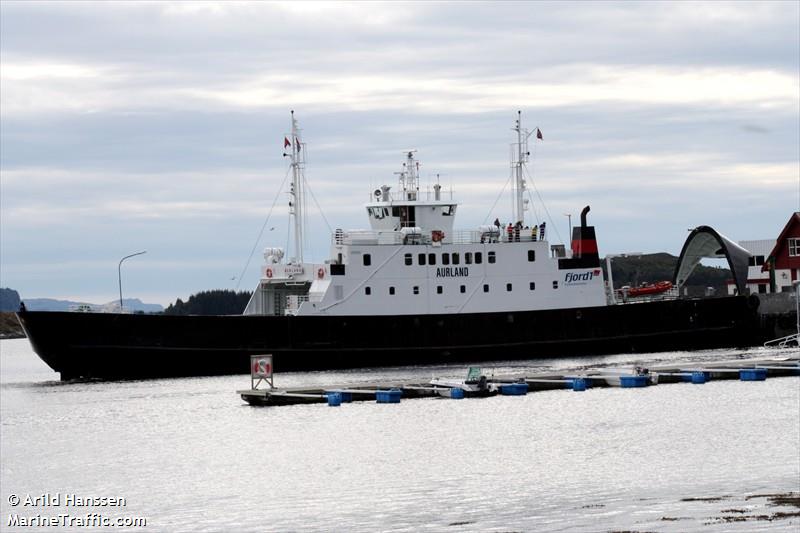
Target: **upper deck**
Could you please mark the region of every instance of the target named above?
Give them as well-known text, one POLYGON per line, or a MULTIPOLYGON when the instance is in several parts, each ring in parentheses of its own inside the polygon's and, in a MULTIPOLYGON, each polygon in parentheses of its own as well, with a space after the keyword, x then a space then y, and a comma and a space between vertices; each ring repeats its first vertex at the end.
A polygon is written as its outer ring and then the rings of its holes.
POLYGON ((431 245, 435 246, 443 244, 479 244, 525 242, 535 242, 545 240, 545 236, 536 225, 532 228, 526 227, 509 229, 496 226, 484 226, 476 230, 456 230, 448 232, 424 231, 418 227, 405 227, 398 230, 367 230, 363 229, 347 230, 336 230, 332 236, 332 245, 431 245))

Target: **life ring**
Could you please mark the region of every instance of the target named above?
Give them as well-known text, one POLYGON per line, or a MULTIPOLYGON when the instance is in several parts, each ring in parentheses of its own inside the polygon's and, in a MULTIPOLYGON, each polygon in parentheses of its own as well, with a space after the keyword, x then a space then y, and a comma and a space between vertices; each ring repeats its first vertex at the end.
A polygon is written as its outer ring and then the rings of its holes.
POLYGON ((323 268, 319 268, 317 272, 318 278, 322 279, 324 276, 325 272, 323 268))
POLYGON ((267 268, 265 272, 267 278, 272 278, 273 274, 273 272, 271 268, 267 268))

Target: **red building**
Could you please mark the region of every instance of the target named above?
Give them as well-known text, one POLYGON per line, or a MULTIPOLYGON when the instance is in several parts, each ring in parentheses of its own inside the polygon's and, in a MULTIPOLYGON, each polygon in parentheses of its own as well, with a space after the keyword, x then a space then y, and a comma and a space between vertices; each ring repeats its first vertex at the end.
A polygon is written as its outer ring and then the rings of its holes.
POLYGON ((792 283, 800 279, 800 212, 794 212, 780 234, 776 243, 762 269, 763 273, 771 270, 770 281, 774 283, 776 292, 791 290, 792 283))

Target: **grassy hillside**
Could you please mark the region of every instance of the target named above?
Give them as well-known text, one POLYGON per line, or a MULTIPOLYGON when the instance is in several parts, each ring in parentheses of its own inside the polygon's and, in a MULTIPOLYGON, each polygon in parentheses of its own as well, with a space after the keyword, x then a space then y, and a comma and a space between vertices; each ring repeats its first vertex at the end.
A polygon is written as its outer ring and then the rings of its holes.
MULTIPOLYGON (((657 253, 644 255, 640 257, 614 258, 612 264, 614 286, 618 288, 626 285, 637 286, 644 282, 650 283, 667 280, 671 281, 679 258, 667 253, 657 253)), ((691 287, 714 287, 718 294, 727 292, 726 281, 732 278, 730 269, 699 265, 685 284, 691 287)), ((602 264, 607 280, 607 274, 605 270, 606 264, 604 260, 602 264)))

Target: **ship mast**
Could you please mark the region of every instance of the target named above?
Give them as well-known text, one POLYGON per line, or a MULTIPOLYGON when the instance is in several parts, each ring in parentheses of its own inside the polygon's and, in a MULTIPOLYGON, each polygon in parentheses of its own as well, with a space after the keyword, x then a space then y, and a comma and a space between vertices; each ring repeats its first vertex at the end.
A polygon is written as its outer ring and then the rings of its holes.
POLYGON ((417 150, 410 150, 406 152, 406 161, 403 165, 404 169, 402 172, 394 173, 399 175, 400 188, 403 190, 403 200, 416 200, 419 192, 419 163, 414 158, 414 154, 417 150))
POLYGON ((303 263, 304 225, 303 221, 304 211, 304 174, 305 160, 298 125, 292 109, 291 113, 292 119, 291 141, 287 141, 291 144, 291 152, 283 155, 291 157, 292 181, 290 192, 289 213, 294 223, 294 252, 293 263, 298 264, 303 263))
POLYGON ((524 193, 526 189, 526 184, 524 176, 524 168, 529 156, 528 146, 528 142, 531 132, 521 126, 521 111, 518 111, 518 118, 515 123, 513 130, 517 132, 517 142, 512 145, 512 160, 511 165, 514 176, 514 182, 512 188, 512 195, 513 199, 512 208, 512 217, 514 223, 521 222, 524 226, 524 193))

